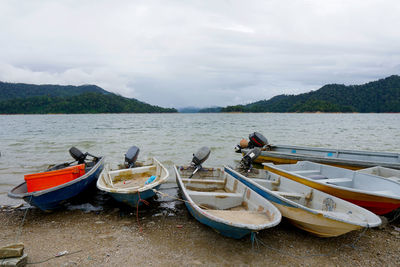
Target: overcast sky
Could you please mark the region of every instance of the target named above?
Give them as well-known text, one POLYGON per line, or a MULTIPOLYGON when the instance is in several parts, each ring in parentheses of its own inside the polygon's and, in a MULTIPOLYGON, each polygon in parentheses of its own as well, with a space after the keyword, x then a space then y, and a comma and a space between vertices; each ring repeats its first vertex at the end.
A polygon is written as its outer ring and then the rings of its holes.
POLYGON ((46 1, 0 0, 0 81, 42 84, 96 84, 109 91, 165 107, 206 106, 222 106, 248 103, 282 94, 296 94, 318 89, 326 83, 359 84, 400 73, 400 0, 360 0, 315 0, 205 1, 166 1, 117 1, 52 0, 46 1))

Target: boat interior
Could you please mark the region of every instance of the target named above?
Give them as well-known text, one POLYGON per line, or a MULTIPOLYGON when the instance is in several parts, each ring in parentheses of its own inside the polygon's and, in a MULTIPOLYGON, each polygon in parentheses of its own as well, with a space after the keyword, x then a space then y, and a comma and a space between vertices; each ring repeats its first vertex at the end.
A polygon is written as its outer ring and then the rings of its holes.
POLYGON ((199 171, 190 178, 194 168, 177 167, 180 173, 181 179, 186 189, 186 193, 189 195, 193 202, 208 213, 214 216, 237 223, 248 224, 262 224, 269 223, 275 219, 273 213, 269 211, 269 207, 265 205, 266 201, 258 195, 252 192, 242 184, 235 179, 226 175, 222 169, 216 168, 204 168, 199 171))
POLYGON ((308 208, 328 212, 336 217, 347 218, 363 220, 361 215, 359 219, 357 214, 353 214, 348 210, 352 210, 346 202, 310 187, 273 173, 266 170, 254 170, 251 172, 244 175, 249 178, 254 182, 267 189, 285 198, 308 208))
POLYGON ((308 178, 320 183, 330 185, 349 188, 366 191, 374 193, 400 197, 400 183, 399 183, 370 174, 350 170, 316 163, 306 161, 302 161, 295 164, 290 164, 275 166, 277 165, 270 165, 272 168, 293 174, 297 176, 308 178))
POLYGON ((159 165, 150 165, 141 167, 126 169, 104 172, 105 174, 104 180, 107 185, 113 188, 129 189, 136 188, 140 188, 146 185, 146 181, 153 182, 157 181, 161 179, 163 170, 159 165), (152 176, 155 176, 155 179, 149 180, 152 176))

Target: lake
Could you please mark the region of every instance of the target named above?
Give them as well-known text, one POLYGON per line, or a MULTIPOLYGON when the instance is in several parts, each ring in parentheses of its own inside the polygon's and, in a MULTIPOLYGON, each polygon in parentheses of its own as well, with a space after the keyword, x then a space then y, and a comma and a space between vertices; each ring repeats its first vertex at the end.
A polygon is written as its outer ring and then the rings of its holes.
POLYGON ((219 166, 224 164, 235 165, 241 156, 234 152, 234 148, 241 138, 247 138, 250 133, 257 131, 263 134, 271 144, 285 144, 363 150, 400 152, 400 114, 302 114, 259 113, 255 114, 91 114, 69 115, 0 115, 0 205, 14 205, 15 201, 7 197, 7 192, 14 186, 22 182, 24 174, 43 171, 49 164, 72 161, 68 151, 71 146, 98 156, 104 155, 107 162, 113 166, 123 161, 125 153, 130 146, 135 145, 141 148, 139 159, 155 156, 170 169, 170 180, 173 184, 175 179, 172 170, 173 164, 187 164, 191 161, 192 155, 199 147, 206 146, 211 148, 211 154, 205 165, 219 166))

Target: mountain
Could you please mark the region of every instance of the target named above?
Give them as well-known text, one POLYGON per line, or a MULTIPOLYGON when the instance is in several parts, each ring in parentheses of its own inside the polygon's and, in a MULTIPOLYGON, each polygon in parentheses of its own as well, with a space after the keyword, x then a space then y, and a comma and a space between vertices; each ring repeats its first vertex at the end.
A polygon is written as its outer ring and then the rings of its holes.
POLYGON ((184 107, 186 108, 181 108, 177 110, 181 113, 217 113, 221 111, 222 107, 210 107, 206 108, 190 107, 184 107))
POLYGON ((109 94, 111 93, 95 85, 87 85, 75 86, 69 85, 65 86, 61 85, 50 85, 48 84, 44 85, 40 85, 20 83, 10 83, 0 82, 0 100, 6 100, 18 98, 25 98, 37 96, 56 96, 58 97, 73 96, 89 92, 94 92, 104 94, 109 94))
POLYGON ((356 112, 365 113, 396 112, 400 112, 400 76, 394 75, 389 77, 361 85, 352 85, 348 86, 337 84, 329 84, 322 87, 318 90, 296 95, 279 95, 267 100, 263 100, 245 105, 230 106, 222 108, 221 112, 356 112))
POLYGON ((178 112, 183 113, 198 113, 201 108, 195 107, 184 107, 182 108, 178 108, 178 112))
POLYGON ((210 107, 208 108, 204 108, 199 110, 198 112, 201 113, 216 113, 221 112, 222 108, 223 107, 210 107))
POLYGON ((177 110, 172 108, 164 108, 148 104, 135 99, 126 98, 107 91, 95 85, 70 86, 52 85, 37 85, 17 83, 8 83, 0 82, 0 114, 37 114, 60 113, 154 113, 166 113, 177 112, 177 110))

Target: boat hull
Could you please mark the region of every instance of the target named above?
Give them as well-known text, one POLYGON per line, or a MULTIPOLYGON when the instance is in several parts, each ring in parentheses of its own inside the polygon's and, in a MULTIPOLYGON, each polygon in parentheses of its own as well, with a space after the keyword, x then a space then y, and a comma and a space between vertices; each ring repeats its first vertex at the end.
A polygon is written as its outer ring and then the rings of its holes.
POLYGON ((136 193, 127 193, 109 192, 109 193, 115 200, 123 203, 133 207, 141 206, 143 202, 138 200, 144 200, 152 198, 156 193, 152 190, 154 189, 158 190, 161 185, 159 185, 151 189, 136 193))
POLYGON ((13 189, 9 194, 10 197, 15 198, 21 198, 25 201, 31 205, 35 206, 44 211, 49 212, 59 208, 66 202, 72 198, 75 197, 90 187, 96 181, 104 166, 104 158, 101 158, 97 164, 85 175, 63 185, 58 186, 50 189, 29 193, 17 194, 13 192, 16 188, 26 187, 26 182, 20 185, 13 189))
MULTIPOLYGON (((269 150, 261 151, 261 155, 254 161, 257 163, 272 162, 275 164, 294 164, 298 161, 309 161, 355 170, 377 166, 377 165, 389 168, 400 169, 400 153, 379 152, 346 150, 332 149, 326 148, 306 147, 282 145, 272 145, 269 150)), ((249 151, 244 148, 243 155, 249 151)))
POLYGON ((342 235, 355 230, 361 229, 363 227, 359 226, 350 224, 333 220, 317 214, 313 214, 298 208, 290 207, 275 203, 276 207, 279 209, 283 216, 287 218, 291 223, 297 227, 314 235, 321 237, 334 237, 342 235))
POLYGON ((204 224, 210 227, 220 234, 227 237, 236 239, 240 239, 253 232, 252 230, 243 228, 240 228, 217 222, 217 221, 209 219, 208 217, 195 210, 193 206, 186 202, 185 203, 185 204, 190 214, 197 220, 203 224, 204 224))

